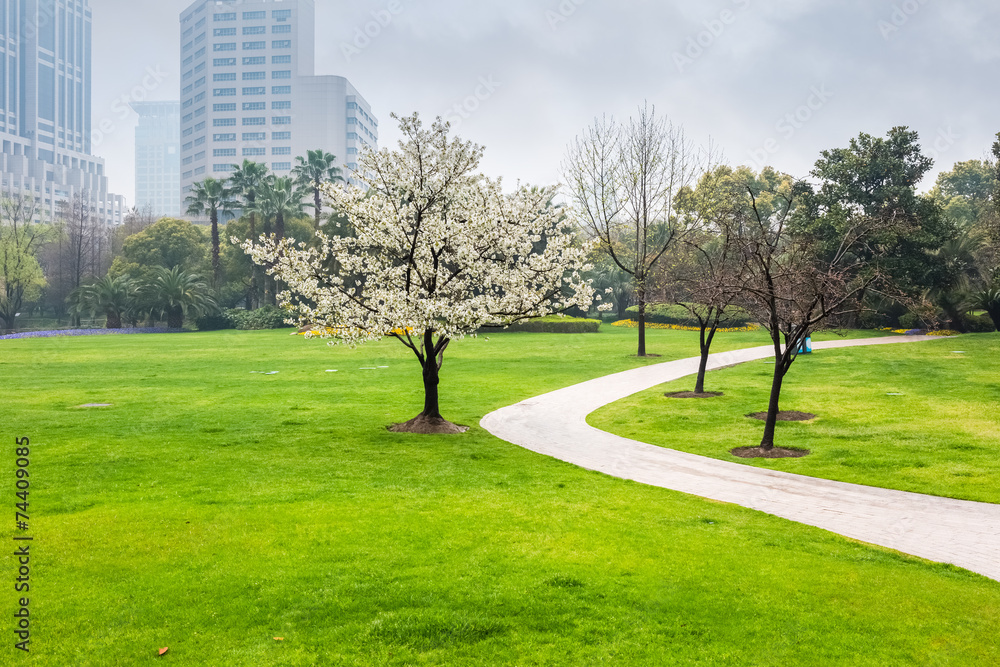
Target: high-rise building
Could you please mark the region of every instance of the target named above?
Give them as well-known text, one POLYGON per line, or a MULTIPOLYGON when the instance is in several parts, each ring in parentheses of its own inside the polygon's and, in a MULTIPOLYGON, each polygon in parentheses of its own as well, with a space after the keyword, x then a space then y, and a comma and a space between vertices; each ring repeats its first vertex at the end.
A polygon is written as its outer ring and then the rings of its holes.
POLYGON ((87 0, 2 0, 0 5, 0 172, 3 192, 29 192, 47 216, 54 219, 60 201, 70 200, 79 192, 90 198, 93 211, 108 224, 121 223, 125 210, 124 198, 110 193, 103 159, 92 155, 91 114, 91 65, 92 15, 87 0))
POLYGON ((264 163, 277 175, 288 175, 298 156, 305 156, 307 151, 319 149, 334 154, 349 179, 361 147, 377 145, 377 123, 367 102, 343 76, 315 76, 314 4, 312 0, 241 0, 237 2, 198 0, 181 14, 181 159, 181 197, 185 197, 194 183, 208 176, 225 179, 243 158, 264 163))
POLYGON ((178 217, 182 214, 180 192, 180 146, 180 101, 160 101, 156 102, 134 102, 130 105, 140 118, 135 131, 135 164, 136 206, 143 211, 148 210, 158 216, 178 217))

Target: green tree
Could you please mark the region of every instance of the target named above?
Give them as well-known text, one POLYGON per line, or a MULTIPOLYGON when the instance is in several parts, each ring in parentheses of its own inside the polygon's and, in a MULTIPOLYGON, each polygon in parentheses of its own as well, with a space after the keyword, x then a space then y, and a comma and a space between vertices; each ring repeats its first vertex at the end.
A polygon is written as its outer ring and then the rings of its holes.
POLYGON ((46 284, 42 268, 38 260, 38 254, 42 247, 52 235, 52 229, 49 225, 36 223, 37 205, 31 195, 15 193, 0 197, 0 290, 0 320, 5 331, 10 332, 16 328, 16 318, 25 302, 37 299, 41 294, 41 288, 46 284))
MULTIPOLYGON (((279 177, 272 175, 263 183, 255 203, 255 208, 265 220, 273 221, 274 239, 279 243, 286 236, 286 221, 291 218, 302 213, 303 208, 301 191, 297 189, 292 178, 288 177, 279 177)), ((279 286, 273 277, 268 277, 265 296, 268 303, 276 306, 279 286)), ((265 270, 271 268, 265 265, 265 270)))
POLYGON ((128 276, 113 277, 108 275, 92 283, 77 288, 69 294, 70 312, 78 315, 87 312, 92 316, 102 312, 106 317, 106 329, 122 329, 122 323, 129 311, 136 308, 138 285, 128 276))
MULTIPOLYGON (((241 165, 237 165, 228 182, 231 194, 241 207, 248 220, 248 238, 255 239, 257 235, 257 215, 256 204, 258 193, 262 187, 268 175, 268 169, 266 165, 245 159, 241 165)), ((250 280, 249 291, 251 308, 259 308, 259 268, 251 262, 248 267, 250 280)), ((227 225, 227 237, 231 234, 227 225)), ((238 254, 245 257, 243 253, 238 254)))
POLYGON ((164 218, 140 232, 129 237, 124 241, 120 255, 114 260, 109 274, 113 276, 128 275, 137 280, 144 283, 152 279, 154 267, 161 266, 170 269, 178 267, 185 271, 202 272, 207 268, 206 259, 208 247, 203 228, 183 220, 164 218))
POLYGON ((187 212, 190 216, 208 215, 211 226, 211 240, 213 287, 217 288, 221 285, 220 264, 219 215, 232 208, 232 200, 225 181, 207 177, 202 181, 194 183, 191 194, 185 199, 188 205, 187 212))
POLYGON ((211 289, 200 276, 185 271, 178 267, 167 269, 163 267, 155 267, 150 281, 142 289, 149 300, 151 310, 154 319, 165 319, 169 328, 181 328, 186 317, 197 317, 212 313, 218 308, 211 289))
POLYGON ((336 164, 335 156, 322 150, 308 150, 306 157, 299 156, 296 158, 297 164, 292 170, 292 174, 298 185, 311 191, 313 200, 315 230, 319 231, 323 206, 321 186, 326 182, 343 182, 341 170, 336 164))

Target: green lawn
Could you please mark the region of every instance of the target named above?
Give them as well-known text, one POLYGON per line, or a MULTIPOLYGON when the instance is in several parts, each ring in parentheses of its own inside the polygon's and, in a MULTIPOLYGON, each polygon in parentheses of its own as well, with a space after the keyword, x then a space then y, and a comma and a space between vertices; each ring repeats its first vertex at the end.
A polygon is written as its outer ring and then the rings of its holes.
MULTIPOLYGON (((0 341, 6 488, 13 489, 14 436, 31 436, 32 657, 12 649, 13 590, 5 585, 0 663, 51 665, 411 665, 454 664, 983 665, 1000 663, 1000 583, 951 567, 931 564, 756 512, 587 472, 501 442, 478 427, 478 419, 492 409, 575 382, 652 362, 635 358, 635 332, 603 326, 603 333, 579 335, 500 333, 451 345, 443 369, 444 416, 473 428, 461 437, 388 434, 386 424, 411 418, 422 406, 418 364, 393 340, 349 351, 277 332, 231 332, 0 341), (83 403, 113 403, 111 408, 77 408, 83 403)), ((648 348, 667 359, 694 355, 697 333, 654 331, 648 348)), ((717 350, 765 343, 760 332, 720 335, 717 350)), ((0 569, 9 583, 15 568, 12 549, 4 549, 0 569)), ((8 520, 0 534, 9 546, 14 533, 8 520)))
POLYGON ((781 408, 817 414, 811 422, 779 423, 775 442, 780 446, 811 450, 810 456, 792 459, 740 459, 728 453, 733 447, 758 445, 764 422, 745 418, 745 414, 766 410, 773 366, 769 359, 717 371, 707 375, 706 390, 725 392, 723 397, 700 400, 665 398, 663 393, 690 389, 694 378, 686 378, 645 391, 596 411, 588 420, 595 427, 645 442, 715 458, 835 480, 996 503, 1000 497, 1000 334, 977 334, 907 345, 818 351, 798 358, 783 385, 781 408))

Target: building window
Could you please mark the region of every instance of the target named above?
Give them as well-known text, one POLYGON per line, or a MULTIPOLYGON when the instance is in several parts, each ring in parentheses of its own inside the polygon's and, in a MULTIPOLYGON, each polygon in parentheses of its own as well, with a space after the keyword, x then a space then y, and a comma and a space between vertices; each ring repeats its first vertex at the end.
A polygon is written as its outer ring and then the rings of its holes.
POLYGON ((183 159, 182 163, 185 167, 193 163, 193 158, 189 156, 183 159))
POLYGON ((262 156, 266 155, 266 149, 262 147, 246 147, 242 149, 242 154, 244 157, 257 156, 262 156))
POLYGON ((236 133, 221 133, 219 134, 213 134, 213 141, 217 142, 221 142, 236 141, 236 133))
POLYGON ((182 151, 186 152, 190 150, 192 147, 192 143, 190 142, 186 142, 182 147, 182 151))
POLYGON ((276 70, 272 72, 272 79, 291 79, 291 70, 276 70))
POLYGON ((355 125, 358 123, 358 119, 355 117, 347 117, 346 121, 348 125, 355 125))
POLYGON ((266 102, 244 102, 242 105, 242 109, 245 111, 257 111, 266 109, 266 102))
POLYGON ((235 51, 236 49, 236 42, 230 43, 213 43, 213 52, 235 51))
POLYGON ((289 64, 292 62, 291 55, 276 55, 272 57, 272 64, 289 64))
POLYGON ((189 113, 185 115, 184 115, 182 119, 183 124, 191 121, 193 117, 193 113, 189 113))
POLYGON ((183 130, 182 135, 183 137, 187 137, 191 135, 193 131, 193 128, 187 128, 183 130))
POLYGON ((266 72, 262 71, 254 71, 252 72, 243 72, 242 77, 243 81, 254 80, 262 80, 266 79, 266 72))
POLYGON ((205 128, 205 122, 203 121, 195 125, 194 126, 194 131, 199 131, 205 128))
POLYGON ((215 73, 213 76, 213 81, 216 82, 235 81, 237 77, 235 72, 228 72, 224 73, 215 73))
POLYGON ((189 99, 184 102, 183 103, 181 108, 186 109, 193 105, 194 101, 193 99, 189 99))
POLYGON ((251 65, 266 65, 266 57, 262 56, 255 56, 253 57, 244 57, 242 62, 244 66, 251 65))
POLYGON ((213 120, 213 127, 221 127, 236 126, 236 118, 217 118, 213 120))
POLYGON ((224 149, 214 149, 213 153, 213 157, 236 157, 236 148, 226 148, 224 149))
MULTIPOLYGON (((185 171, 183 174, 183 178, 186 179, 191 178, 193 173, 192 171, 185 171)), ((189 191, 192 189, 190 187, 185 189, 185 192, 189 191)))
POLYGON ((272 171, 291 171, 291 162, 272 162, 272 171))
POLYGON ((230 164, 221 164, 217 163, 213 165, 213 171, 219 173, 217 172, 229 173, 234 172, 237 166, 230 164))
POLYGON ((236 88, 218 88, 213 90, 213 96, 219 97, 220 96, 236 96, 236 88))
POLYGON ((213 112, 232 112, 236 111, 236 103, 223 103, 221 104, 213 104, 213 112))
POLYGON ((236 27, 230 28, 217 28, 213 30, 213 36, 217 37, 232 36, 236 36, 236 27))
POLYGON ((231 12, 229 13, 216 13, 213 18, 215 22, 234 21, 236 20, 236 12, 231 12))
POLYGON ((286 34, 291 32, 291 24, 283 24, 281 25, 276 25, 272 26, 272 34, 286 34))
POLYGON ((358 152, 357 148, 351 147, 346 149, 347 154, 350 155, 356 155, 359 153, 358 152))
POLYGON ((272 119, 272 125, 286 125, 291 124, 291 116, 273 116, 272 119))
POLYGON ((272 40, 272 48, 277 49, 286 49, 291 48, 291 40, 272 40))
POLYGON ((207 78, 203 77, 198 78, 194 83, 195 87, 199 87, 205 84, 207 78))
POLYGON ((251 132, 242 134, 243 141, 266 141, 266 132, 251 132))
POLYGON ((279 132, 272 132, 272 141, 291 141, 291 131, 281 131, 279 132))
POLYGON ((286 110, 291 109, 291 101, 273 101, 271 106, 272 110, 286 110))
MULTIPOLYGON (((201 137, 196 138, 194 142, 194 146, 204 145, 205 141, 205 137, 201 135, 201 137)), ((172 150, 172 146, 171 149, 169 150, 172 150)))
POLYGON ((206 170, 205 167, 199 167, 194 170, 194 174, 195 176, 204 174, 206 170))
POLYGON ((243 11, 243 20, 259 20, 266 19, 266 11, 243 11))
POLYGON ((203 106, 195 110, 194 114, 197 116, 204 115, 206 108, 203 106))
POLYGON ((266 26, 244 26, 242 33, 244 36, 249 35, 255 35, 266 34, 266 26))
POLYGON ((272 10, 272 18, 279 21, 286 20, 291 17, 291 10, 272 10))
POLYGON ((266 87, 260 86, 262 87, 243 87, 242 94, 246 96, 257 95, 266 95, 266 87))
POLYGON ((278 156, 287 155, 291 155, 291 147, 272 147, 272 155, 278 156))
POLYGON ((189 94, 193 89, 193 85, 189 84, 183 89, 182 94, 185 95, 189 94))
POLYGON ((284 95, 291 94, 291 86, 272 86, 272 94, 277 95, 284 95))
POLYGON ((198 93, 193 99, 196 103, 201 101, 205 99, 206 92, 202 91, 202 92, 198 93))
POLYGON ((245 126, 266 125, 266 117, 246 117, 241 120, 244 127, 245 126))
POLYGON ((213 66, 217 67, 234 66, 236 65, 236 58, 217 58, 213 60, 213 66))
POLYGON ((182 77, 182 81, 186 81, 191 78, 192 78, 194 73, 192 70, 189 70, 183 74, 182 77))
POLYGON ((188 56, 183 62, 183 66, 187 66, 191 64, 193 61, 193 56, 188 56))
POLYGON ((266 41, 253 41, 251 42, 243 42, 242 46, 243 50, 262 50, 266 48, 266 41))

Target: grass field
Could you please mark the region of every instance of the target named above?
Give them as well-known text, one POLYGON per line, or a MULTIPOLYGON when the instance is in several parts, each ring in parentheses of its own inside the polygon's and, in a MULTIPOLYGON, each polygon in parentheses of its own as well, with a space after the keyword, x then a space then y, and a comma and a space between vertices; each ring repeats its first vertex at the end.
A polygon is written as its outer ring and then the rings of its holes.
POLYGON ((715 371, 707 376, 706 389, 725 392, 723 397, 701 400, 665 398, 663 393, 690 389, 694 378, 686 378, 650 389, 598 410, 588 419, 593 426, 631 438, 705 456, 828 479, 996 503, 1000 500, 1000 352, 1000 334, 979 334, 902 346, 883 346, 821 351, 798 358, 783 385, 781 408, 817 414, 815 421, 778 423, 777 445, 812 451, 806 458, 742 460, 728 453, 733 447, 758 445, 764 422, 745 418, 746 414, 766 410, 773 364, 768 360, 715 371))
MULTIPOLYGON (((752 511, 587 472, 504 443, 478 428, 479 417, 496 408, 568 384, 647 363, 695 354, 697 333, 651 331, 648 347, 664 359, 635 359, 635 332, 604 327, 602 334, 496 334, 451 345, 441 374, 444 416, 473 428, 461 437, 388 434, 385 425, 415 416, 421 405, 419 369, 407 350, 392 340, 350 351, 278 332, 232 332, 0 341, 4 415, 1 430, 10 520, 14 514, 14 437, 31 437, 31 656, 13 650, 14 592, 5 585, 0 663, 50 665, 414 665, 453 664, 984 665, 1000 663, 1000 583, 948 566, 929 563, 752 511), (109 408, 78 408, 85 403, 112 403, 109 408)), ((720 336, 717 350, 764 343, 763 334, 720 336)), ((5 549, 0 566, 8 582, 16 568, 11 549, 5 549)), ((9 546, 14 532, 9 520, 0 533, 9 546)))

